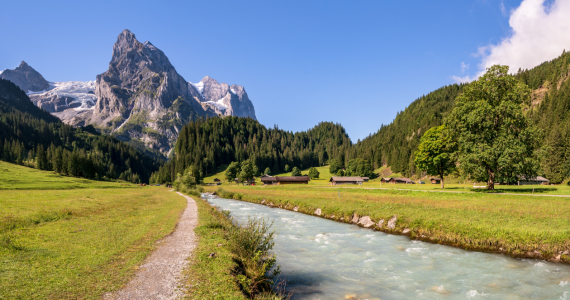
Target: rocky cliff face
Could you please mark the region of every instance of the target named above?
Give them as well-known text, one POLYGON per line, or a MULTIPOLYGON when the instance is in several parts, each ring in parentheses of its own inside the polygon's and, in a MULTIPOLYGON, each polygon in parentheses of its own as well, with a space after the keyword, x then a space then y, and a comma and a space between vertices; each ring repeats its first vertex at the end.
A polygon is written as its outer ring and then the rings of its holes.
POLYGON ((230 86, 225 83, 220 83, 214 79, 206 75, 200 82, 195 84, 191 83, 188 86, 192 86, 197 93, 193 93, 194 98, 199 101, 204 109, 217 115, 246 117, 250 117, 256 119, 254 107, 243 86, 235 85, 230 86))
POLYGON ((134 138, 143 141, 146 146, 159 150, 164 153, 168 152, 173 145, 182 126, 189 121, 206 113, 189 92, 186 80, 178 74, 164 53, 149 42, 141 43, 136 39, 134 34, 125 29, 119 36, 113 48, 113 53, 108 71, 97 76, 95 92, 97 99, 92 116, 88 122, 94 124, 103 129, 108 129, 120 138, 126 140, 134 138))
POLYGON ((43 76, 31 67, 23 60, 18 67, 13 70, 5 70, 0 74, 0 78, 9 80, 15 84, 19 87, 25 92, 34 91, 42 91, 50 88, 50 84, 45 80, 43 76))

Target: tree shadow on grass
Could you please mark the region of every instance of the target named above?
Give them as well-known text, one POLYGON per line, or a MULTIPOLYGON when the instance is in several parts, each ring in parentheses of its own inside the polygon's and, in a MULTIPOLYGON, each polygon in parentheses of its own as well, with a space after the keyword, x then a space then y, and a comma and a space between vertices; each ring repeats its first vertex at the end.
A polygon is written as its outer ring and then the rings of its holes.
POLYGON ((469 190, 473 192, 486 193, 504 193, 525 194, 542 194, 550 192, 553 192, 558 190, 557 188, 545 187, 529 187, 512 189, 496 187, 495 190, 488 190, 485 188, 472 188, 469 190))

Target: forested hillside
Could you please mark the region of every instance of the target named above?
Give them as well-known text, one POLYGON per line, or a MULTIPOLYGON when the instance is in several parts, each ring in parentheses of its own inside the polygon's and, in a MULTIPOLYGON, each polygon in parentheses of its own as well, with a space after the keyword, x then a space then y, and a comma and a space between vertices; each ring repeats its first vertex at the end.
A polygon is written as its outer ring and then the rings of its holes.
POLYGON ((352 147, 351 141, 342 126, 328 122, 323 122, 305 132, 292 133, 276 128, 267 128, 251 118, 243 118, 228 116, 190 122, 181 129, 174 151, 174 157, 156 173, 155 182, 173 182, 177 173, 182 173, 190 166, 196 166, 204 175, 211 174, 216 167, 236 161, 241 162, 249 159, 261 171, 269 168, 276 173, 284 171, 286 165, 303 169, 313 166, 323 165, 331 158, 337 157, 352 147))
POLYGON ((420 139, 424 132, 432 127, 441 125, 443 118, 452 110, 454 99, 462 92, 464 85, 459 85, 455 84, 446 86, 419 98, 413 102, 403 111, 398 113, 396 117, 392 123, 388 125, 382 125, 378 131, 357 144, 346 152, 344 156, 339 158, 346 164, 352 158, 362 158, 367 160, 372 163, 375 168, 385 165, 391 166, 393 172, 400 172, 406 175, 409 175, 415 172, 415 168, 412 155, 419 145, 420 139))
MULTIPOLYGON (((346 168, 350 159, 359 158, 366 160, 375 168, 385 165, 390 166, 393 171, 409 176, 417 173, 413 155, 417 148, 424 132, 433 127, 441 125, 444 118, 453 108, 455 99, 465 88, 467 84, 453 84, 441 88, 419 98, 397 115, 393 122, 388 125, 382 125, 377 132, 353 145, 341 124, 321 123, 307 132, 293 133, 277 129, 268 129, 254 120, 232 117, 211 119, 189 123, 182 130, 176 146, 174 159, 156 174, 157 181, 173 181, 176 173, 181 173, 191 165, 195 165, 205 174, 210 174, 216 167, 235 161, 240 162, 251 158, 258 169, 263 171, 267 166, 274 172, 283 171, 285 165, 306 168, 325 164, 329 159, 336 159, 346 168)), ((514 76, 532 88, 532 106, 527 109, 527 114, 541 130, 543 137, 543 153, 540 173, 557 183, 570 176, 570 82, 569 77, 570 53, 563 53, 560 57, 529 70, 519 70, 514 76)))
POLYGON ((100 135, 92 127, 82 128, 76 128, 66 125, 46 111, 35 106, 21 89, 8 80, 0 79, 0 158, 5 161, 38 168, 44 170, 52 170, 66 175, 97 179, 105 177, 112 179, 119 178, 134 182, 147 181, 152 172, 158 169, 158 163, 150 158, 140 154, 137 150, 113 137, 100 135))
POLYGON ((544 138, 543 142, 544 148, 544 154, 542 160, 542 173, 554 183, 559 183, 570 176, 570 80, 568 80, 570 73, 570 53, 564 53, 558 58, 544 63, 530 70, 519 70, 516 76, 534 90, 532 98, 533 104, 533 108, 530 110, 529 115, 542 131, 544 138))

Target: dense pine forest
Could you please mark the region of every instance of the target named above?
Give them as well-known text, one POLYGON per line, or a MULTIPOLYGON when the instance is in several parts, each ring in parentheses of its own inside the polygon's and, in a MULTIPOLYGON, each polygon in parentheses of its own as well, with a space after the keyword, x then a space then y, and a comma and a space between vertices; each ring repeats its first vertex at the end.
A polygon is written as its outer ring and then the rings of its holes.
POLYGON ((154 176, 155 182, 173 182, 177 173, 181 174, 191 166, 197 167, 200 172, 205 175, 213 173, 217 167, 234 161, 241 162, 247 160, 251 161, 260 173, 268 167, 274 173, 285 171, 287 166, 305 169, 314 166, 324 165, 329 159, 337 157, 351 148, 352 144, 343 127, 338 124, 323 122, 308 131, 295 133, 285 131, 278 128, 267 128, 251 118, 228 117, 213 118, 191 122, 184 126, 180 132, 174 151, 174 157, 159 170, 154 176))
POLYGON ((64 175, 77 176, 93 179, 115 179, 119 178, 133 182, 147 182, 152 172, 158 169, 158 163, 154 160, 141 154, 132 147, 112 137, 101 135, 91 126, 83 128, 76 128, 66 125, 46 111, 35 106, 21 89, 9 81, 0 79, 0 158, 5 161, 37 168, 43 170, 52 170, 64 175))

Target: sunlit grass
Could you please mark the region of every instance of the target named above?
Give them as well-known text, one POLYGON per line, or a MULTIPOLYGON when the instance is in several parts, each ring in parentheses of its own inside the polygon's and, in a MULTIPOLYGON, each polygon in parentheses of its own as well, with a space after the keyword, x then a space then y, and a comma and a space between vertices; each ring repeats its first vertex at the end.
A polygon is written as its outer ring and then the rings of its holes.
POLYGON ((13 165, 1 164, 0 168, 9 168, 14 174, 8 175, 1 172, 3 178, 18 176, 20 182, 10 182, 12 190, 0 190, 0 299, 99 299, 103 293, 118 289, 128 281, 144 258, 156 247, 156 241, 172 231, 186 203, 184 198, 164 188, 148 187, 91 181, 65 177, 54 177, 52 172, 44 172, 13 165), (34 187, 43 189, 26 190, 30 182, 34 187))

